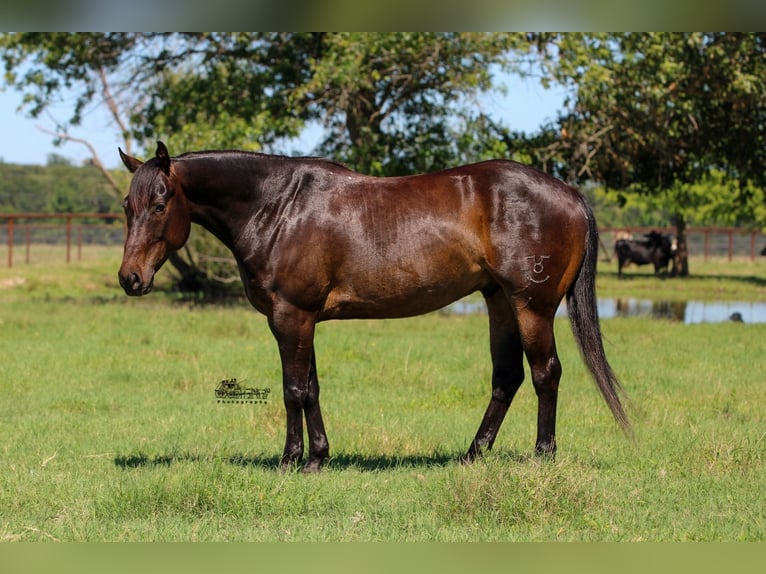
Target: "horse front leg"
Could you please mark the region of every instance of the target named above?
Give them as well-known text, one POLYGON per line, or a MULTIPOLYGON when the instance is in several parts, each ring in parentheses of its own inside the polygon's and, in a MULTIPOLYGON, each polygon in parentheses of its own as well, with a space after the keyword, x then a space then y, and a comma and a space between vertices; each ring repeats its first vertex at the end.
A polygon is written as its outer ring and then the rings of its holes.
POLYGON ((327 438, 320 407, 319 398, 319 385, 316 364, 315 353, 312 352, 311 365, 308 382, 308 393, 304 403, 304 407, 309 443, 309 459, 303 469, 304 472, 319 472, 322 462, 329 456, 329 443, 327 438))
POLYGON ((315 365, 313 341, 315 326, 315 318, 310 314, 294 309, 282 309, 270 318, 270 326, 278 343, 282 365, 283 379, 283 394, 286 413, 286 434, 285 445, 280 465, 283 470, 301 461, 304 453, 303 418, 305 411, 309 438, 309 459, 303 470, 309 472, 319 470, 322 462, 329 455, 329 447, 319 405, 319 388, 315 365))

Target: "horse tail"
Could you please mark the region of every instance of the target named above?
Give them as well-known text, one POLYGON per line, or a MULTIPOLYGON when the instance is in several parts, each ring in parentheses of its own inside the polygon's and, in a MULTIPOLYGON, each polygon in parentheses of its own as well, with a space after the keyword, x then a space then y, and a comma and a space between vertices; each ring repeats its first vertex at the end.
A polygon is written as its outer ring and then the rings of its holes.
POLYGON ((604 399, 621 428, 627 435, 632 437, 631 426, 620 398, 621 393, 625 397, 624 390, 606 358, 600 326, 596 301, 595 282, 598 251, 598 231, 592 210, 583 198, 582 203, 588 219, 588 230, 586 238, 585 253, 578 276, 566 295, 568 313, 572 329, 583 359, 591 373, 604 399))

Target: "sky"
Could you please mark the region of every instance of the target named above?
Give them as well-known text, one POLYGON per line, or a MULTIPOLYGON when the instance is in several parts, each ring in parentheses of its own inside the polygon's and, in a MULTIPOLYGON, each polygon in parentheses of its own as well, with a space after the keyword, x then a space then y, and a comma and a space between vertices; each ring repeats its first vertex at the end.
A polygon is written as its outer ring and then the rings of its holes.
MULTIPOLYGON (((22 95, 13 89, 0 89, 0 160, 6 163, 34 165, 45 165, 51 153, 67 158, 77 166, 90 157, 90 151, 82 144, 70 141, 57 148, 53 143, 53 137, 39 128, 54 130, 57 120, 62 122, 70 117, 74 101, 63 102, 50 111, 50 115, 43 115, 36 119, 29 118, 24 111, 17 111, 22 101, 22 95)), ((493 93, 484 96, 481 101, 486 114, 505 121, 505 125, 516 131, 532 132, 548 120, 554 120, 557 110, 563 106, 564 92, 561 88, 543 89, 536 79, 523 80, 513 76, 502 78, 507 86, 507 94, 493 93)), ((70 135, 87 140, 92 144, 107 168, 117 168, 121 165, 116 147, 122 145, 119 133, 103 109, 96 108, 87 112, 81 126, 70 128, 70 135)), ((317 136, 315 130, 290 146, 303 154, 311 154, 311 147, 317 136)), ((190 150, 171 150, 174 155, 190 150)))

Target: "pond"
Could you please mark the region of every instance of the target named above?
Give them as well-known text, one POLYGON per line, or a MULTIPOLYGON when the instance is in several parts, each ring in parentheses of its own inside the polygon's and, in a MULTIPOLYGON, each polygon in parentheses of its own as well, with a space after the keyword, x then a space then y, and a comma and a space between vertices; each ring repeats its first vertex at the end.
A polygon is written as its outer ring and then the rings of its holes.
MULTIPOLYGON (((605 298, 597 300, 600 319, 608 319, 624 317, 644 317, 682 322, 686 324, 728 322, 726 321, 740 320, 745 323, 766 323, 766 302, 718 302, 696 301, 657 301, 626 298, 605 298)), ((485 301, 461 300, 451 305, 444 310, 447 314, 463 314, 486 313, 485 301)), ((557 313, 558 317, 566 317, 566 306, 563 302, 557 313)))
MULTIPOLYGON (((728 321, 741 321, 747 323, 766 323, 766 303, 758 302, 682 301, 660 301, 629 299, 603 299, 598 301, 599 315, 603 318, 630 317, 647 317, 682 322, 686 324, 727 322, 728 321)), ((563 313, 561 308, 558 313, 563 313)))

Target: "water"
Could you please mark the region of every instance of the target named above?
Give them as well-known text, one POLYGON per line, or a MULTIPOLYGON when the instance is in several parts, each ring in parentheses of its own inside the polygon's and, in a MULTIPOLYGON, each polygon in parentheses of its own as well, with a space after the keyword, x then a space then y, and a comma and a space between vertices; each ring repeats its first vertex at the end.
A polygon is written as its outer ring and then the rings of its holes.
MULTIPOLYGON (((714 302, 692 301, 657 301, 626 298, 598 298, 598 309, 600 318, 607 319, 626 317, 644 317, 681 322, 687 324, 727 322, 740 318, 743 323, 766 323, 766 302, 714 302)), ((463 314, 486 313, 485 301, 461 300, 444 309, 446 313, 463 314)), ((566 306, 563 302, 557 313, 559 317, 566 317, 566 306)))
POLYGON ((599 315, 603 318, 632 317, 647 317, 682 322, 686 324, 709 323, 717 323, 738 320, 747 323, 766 323, 766 303, 753 302, 660 301, 629 299, 604 299, 598 301, 599 315))

